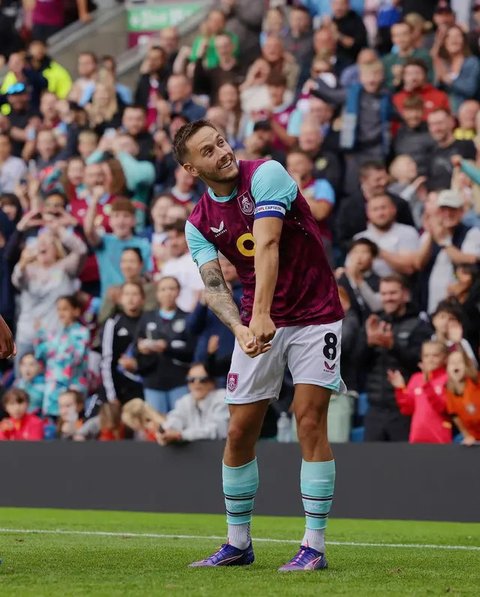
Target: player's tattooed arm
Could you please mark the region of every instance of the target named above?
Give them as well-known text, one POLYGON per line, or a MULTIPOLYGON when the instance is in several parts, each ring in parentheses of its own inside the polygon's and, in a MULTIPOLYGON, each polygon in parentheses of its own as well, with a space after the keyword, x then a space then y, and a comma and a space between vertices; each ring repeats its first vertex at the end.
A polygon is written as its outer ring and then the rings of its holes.
POLYGON ((200 267, 200 273, 205 285, 206 293, 206 302, 210 308, 220 320, 234 332, 234 328, 241 324, 240 314, 238 308, 233 299, 232 294, 225 280, 218 260, 213 260, 206 263, 200 267))

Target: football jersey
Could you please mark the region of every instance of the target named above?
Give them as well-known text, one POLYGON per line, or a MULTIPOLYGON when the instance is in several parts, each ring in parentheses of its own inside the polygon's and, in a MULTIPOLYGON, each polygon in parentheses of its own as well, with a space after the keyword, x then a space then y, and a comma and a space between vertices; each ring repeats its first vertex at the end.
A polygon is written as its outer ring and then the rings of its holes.
POLYGON ((188 219, 186 230, 187 240, 192 256, 198 267, 215 258, 218 250, 235 265, 244 290, 241 306, 241 318, 245 325, 251 320, 255 289, 255 271, 254 267, 255 241, 253 234, 254 219, 265 217, 278 217, 284 219, 279 248, 279 266, 277 282, 271 308, 271 318, 277 327, 331 323, 343 317, 336 283, 324 251, 318 227, 304 198, 293 180, 279 163, 274 161, 239 161, 239 180, 235 190, 228 198, 216 198, 211 189, 204 193, 188 219))

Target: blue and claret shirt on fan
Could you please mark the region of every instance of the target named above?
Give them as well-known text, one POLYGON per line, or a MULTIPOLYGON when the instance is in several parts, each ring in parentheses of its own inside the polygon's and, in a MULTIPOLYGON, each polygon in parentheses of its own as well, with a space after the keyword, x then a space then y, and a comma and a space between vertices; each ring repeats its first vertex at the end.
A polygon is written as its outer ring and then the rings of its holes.
POLYGON ((255 273, 254 266, 255 244, 253 233, 253 220, 264 217, 278 217, 284 219, 279 249, 279 269, 277 283, 271 309, 271 318, 277 327, 304 326, 331 323, 342 318, 343 314, 334 277, 325 255, 317 224, 312 215, 308 204, 300 192, 295 182, 281 165, 274 161, 256 160, 239 162, 239 181, 236 189, 227 197, 217 197, 210 188, 205 192, 189 217, 186 228, 186 236, 191 254, 198 267, 216 258, 219 251, 235 265, 244 290, 241 306, 242 323, 248 324, 252 311, 255 287, 255 273))

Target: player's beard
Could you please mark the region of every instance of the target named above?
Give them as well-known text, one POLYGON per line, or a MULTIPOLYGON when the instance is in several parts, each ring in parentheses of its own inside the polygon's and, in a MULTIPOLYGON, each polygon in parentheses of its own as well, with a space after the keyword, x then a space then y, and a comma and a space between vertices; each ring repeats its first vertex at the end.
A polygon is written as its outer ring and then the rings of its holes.
POLYGON ((226 183, 235 181, 238 178, 239 172, 238 164, 235 157, 232 155, 232 166, 228 168, 228 170, 224 172, 220 169, 218 167, 214 170, 210 171, 205 170, 200 172, 200 177, 205 180, 214 182, 219 183, 226 183))

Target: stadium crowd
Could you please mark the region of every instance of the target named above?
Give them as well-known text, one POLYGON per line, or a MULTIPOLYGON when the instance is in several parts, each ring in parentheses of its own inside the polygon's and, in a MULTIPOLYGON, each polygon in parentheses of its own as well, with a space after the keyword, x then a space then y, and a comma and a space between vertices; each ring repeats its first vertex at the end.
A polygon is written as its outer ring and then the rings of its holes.
MULTIPOLYGON (((133 89, 117 81, 115 56, 80 53, 76 72, 71 74, 49 55, 47 22, 0 41, 7 70, 0 88, 0 314, 16 332, 16 362, 1 362, 3 403, 0 439, 140 439, 164 444, 225 437, 228 419, 223 390, 235 338, 205 306, 202 281, 188 251, 184 231, 186 219, 205 188, 174 161, 171 140, 183 124, 205 116, 224 134, 239 159, 275 159, 282 163, 297 183, 312 210, 337 279, 345 316, 342 343, 342 372, 349 392, 333 395, 329 411, 330 439, 474 444, 480 440, 480 381, 478 372, 480 324, 480 1, 324 0, 279 1, 220 0, 208 15, 190 47, 182 46, 177 29, 168 27, 152 37, 133 89)), ((287 372, 279 402, 271 406, 261 435, 275 437, 279 413, 288 411, 293 389, 287 372)), ((220 255, 222 270, 238 304, 242 293, 234 267, 220 255)), ((52 0, 33 4, 33 16, 59 3, 52 0)), ((81 18, 88 19, 87 5, 77 1, 81 18)))

